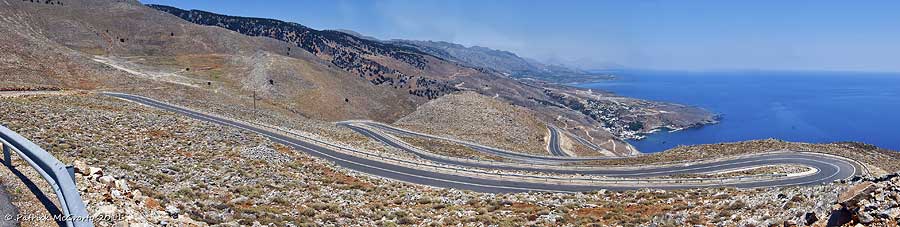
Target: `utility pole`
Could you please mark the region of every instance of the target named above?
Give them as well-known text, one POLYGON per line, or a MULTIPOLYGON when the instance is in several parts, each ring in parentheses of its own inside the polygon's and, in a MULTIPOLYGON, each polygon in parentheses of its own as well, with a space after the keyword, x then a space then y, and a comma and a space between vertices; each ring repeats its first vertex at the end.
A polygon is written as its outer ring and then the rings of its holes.
POLYGON ((257 100, 256 96, 256 92, 254 89, 253 94, 253 103, 254 113, 258 112, 257 111, 256 98, 257 100))

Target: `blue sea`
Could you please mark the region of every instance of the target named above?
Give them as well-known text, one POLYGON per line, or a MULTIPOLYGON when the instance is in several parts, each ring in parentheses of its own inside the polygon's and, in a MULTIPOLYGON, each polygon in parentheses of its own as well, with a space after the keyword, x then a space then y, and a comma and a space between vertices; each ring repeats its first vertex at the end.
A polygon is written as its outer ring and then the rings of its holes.
POLYGON ((822 143, 844 141, 858 141, 893 150, 900 150, 900 74, 841 72, 779 72, 757 71, 725 72, 684 72, 627 70, 623 71, 606 71, 617 76, 615 80, 575 85, 581 87, 610 91, 623 96, 678 103, 700 107, 721 115, 721 123, 675 132, 660 132, 649 135, 645 140, 629 141, 642 152, 658 152, 680 145, 704 144, 773 138, 789 141, 822 143))

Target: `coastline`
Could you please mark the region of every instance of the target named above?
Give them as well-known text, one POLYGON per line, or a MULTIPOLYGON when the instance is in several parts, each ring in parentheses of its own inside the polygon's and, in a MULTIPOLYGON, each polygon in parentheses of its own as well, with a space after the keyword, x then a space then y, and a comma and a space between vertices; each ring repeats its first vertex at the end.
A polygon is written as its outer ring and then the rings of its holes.
POLYGON ((687 130, 700 130, 706 127, 711 125, 720 124, 723 119, 720 114, 715 114, 714 120, 709 122, 703 122, 684 127, 680 127, 662 126, 653 128, 645 132, 641 132, 637 133, 635 137, 631 138, 623 138, 624 140, 639 141, 643 140, 655 134, 662 133, 675 133, 687 130))
MULTIPOLYGON (((661 151, 680 145, 710 144, 771 138, 810 143, 825 143, 839 141, 858 141, 896 150, 900 147, 894 132, 900 122, 898 118, 885 117, 884 114, 900 111, 900 106, 883 104, 897 102, 900 98, 897 88, 900 81, 897 77, 878 77, 865 74, 824 72, 677 72, 627 71, 618 73, 618 79, 614 81, 574 85, 579 87, 612 92, 619 95, 644 99, 680 103, 701 107, 716 112, 720 121, 715 124, 705 124, 698 130, 691 130, 687 127, 670 129, 674 133, 660 133, 666 129, 655 130, 627 141, 642 151, 661 151), (813 81, 807 79, 813 76, 820 78, 813 81)), ((649 130, 652 125, 645 125, 649 130)))

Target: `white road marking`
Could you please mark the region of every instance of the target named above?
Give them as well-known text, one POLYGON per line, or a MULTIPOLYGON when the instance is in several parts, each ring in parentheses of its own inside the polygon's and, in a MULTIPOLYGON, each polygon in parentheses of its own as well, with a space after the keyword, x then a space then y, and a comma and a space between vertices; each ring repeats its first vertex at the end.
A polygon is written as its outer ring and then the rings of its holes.
MULTIPOLYGON (((341 158, 286 140, 264 133, 259 133, 268 138, 280 141, 334 159, 364 167, 380 170, 397 174, 443 182, 460 184, 487 188, 553 192, 573 192, 571 191, 554 190, 520 187, 489 185, 430 177, 422 175, 411 174, 369 165, 341 158)), ((109 94, 118 94, 142 101, 134 101, 127 98, 117 97, 124 100, 133 102, 159 109, 175 111, 198 119, 255 132, 267 132, 275 135, 276 133, 260 128, 250 128, 217 119, 212 116, 205 116, 199 112, 195 113, 186 109, 147 98, 126 94, 114 93, 109 94)), ((734 165, 775 160, 794 160, 799 158, 770 158, 772 159, 754 160, 728 163, 683 169, 669 170, 662 171, 630 174, 622 174, 620 176, 662 173, 694 170, 698 169, 718 167, 726 165, 734 165)), ((840 173, 841 168, 834 164, 813 159, 807 159, 806 161, 814 162, 827 165, 833 167, 836 171, 827 177, 801 182, 772 185, 764 185, 759 187, 799 185, 813 183, 825 179, 829 179, 840 173)), ((855 166, 850 164, 853 169, 851 176, 856 174, 857 170, 855 166)), ((369 159, 370 161, 377 162, 389 165, 396 165, 375 160, 369 159)), ((403 180, 382 176, 378 176, 400 181, 409 182, 403 180)), ((756 183, 769 182, 774 182, 778 180, 771 180, 767 181, 760 181, 756 183)), ((805 154, 801 153, 800 156, 809 156, 812 154, 805 154)), ((434 173, 426 170, 417 170, 420 171, 434 173)), ((624 187, 634 187, 625 184, 624 187)), ((820 171, 817 167, 809 166, 820 171)), ((623 183, 630 180, 623 179, 623 183)), ((720 184, 723 185, 736 185, 734 184, 720 184)), ((323 149, 330 150, 324 147, 319 147, 323 149)))

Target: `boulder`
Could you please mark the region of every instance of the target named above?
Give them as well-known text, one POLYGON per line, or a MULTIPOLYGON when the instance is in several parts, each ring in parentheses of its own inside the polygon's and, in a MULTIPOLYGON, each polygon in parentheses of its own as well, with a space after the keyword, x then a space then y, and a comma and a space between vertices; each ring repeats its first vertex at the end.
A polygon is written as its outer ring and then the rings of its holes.
POLYGON ((87 164, 80 160, 77 160, 73 162, 73 166, 75 169, 76 173, 87 174, 89 171, 87 164))
POLYGON ((896 208, 892 208, 884 210, 879 213, 879 217, 887 219, 896 219, 900 218, 900 208, 894 207, 896 208))
POLYGON ((876 189, 875 185, 871 182, 866 181, 859 184, 851 187, 839 195, 837 202, 842 205, 848 209, 852 209, 858 207, 858 203, 862 200, 864 200, 870 197, 872 192, 876 189))
POLYGON ((142 194, 139 190, 133 190, 135 191, 131 191, 131 194, 132 198, 136 200, 137 201, 141 201, 140 198, 142 198, 143 195, 142 194))
POLYGON ((804 217, 805 225, 810 226, 817 222, 819 220, 815 212, 809 212, 804 215, 804 217))
POLYGON ((88 175, 102 175, 102 170, 101 168, 93 167, 88 167, 88 175))
POLYGON ((227 222, 219 224, 219 226, 228 227, 238 227, 242 226, 241 224, 235 221, 229 221, 231 222, 227 222))
POLYGON ((862 224, 866 225, 870 224, 875 221, 874 217, 873 217, 867 213, 863 212, 860 212, 857 217, 860 224, 862 224))
POLYGON ((115 180, 116 179, 110 176, 103 176, 98 179, 100 183, 110 186, 114 186, 113 183, 115 180))
POLYGON ((783 226, 786 227, 793 227, 797 226, 797 225, 796 221, 792 220, 787 220, 783 222, 783 226))
POLYGON ((116 213, 118 209, 115 205, 104 205, 99 207, 98 206, 97 212, 96 210, 95 216, 102 216, 111 217, 115 216, 116 213))
POLYGON ((846 209, 840 208, 841 209, 836 209, 832 211, 827 221, 826 226, 842 226, 848 223, 852 220, 852 213, 846 209))
POLYGON ((116 189, 118 189, 125 192, 129 191, 129 189, 127 183, 124 179, 118 179, 120 180, 115 180, 114 184, 116 189))
POLYGON ((173 219, 177 219, 179 215, 180 211, 180 209, 172 205, 168 205, 170 206, 166 206, 165 210, 167 214, 173 218, 173 219))

